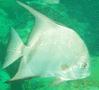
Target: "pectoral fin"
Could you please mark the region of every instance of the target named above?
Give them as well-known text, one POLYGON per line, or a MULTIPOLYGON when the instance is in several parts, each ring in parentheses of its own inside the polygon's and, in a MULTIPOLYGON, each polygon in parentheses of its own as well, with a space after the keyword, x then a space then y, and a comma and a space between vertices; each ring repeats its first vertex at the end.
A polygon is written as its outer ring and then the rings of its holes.
POLYGON ((17 33, 14 29, 12 29, 11 34, 11 38, 7 51, 7 55, 5 59, 5 61, 3 67, 4 68, 8 67, 8 66, 14 62, 22 56, 22 52, 25 46, 24 45, 21 39, 17 33))

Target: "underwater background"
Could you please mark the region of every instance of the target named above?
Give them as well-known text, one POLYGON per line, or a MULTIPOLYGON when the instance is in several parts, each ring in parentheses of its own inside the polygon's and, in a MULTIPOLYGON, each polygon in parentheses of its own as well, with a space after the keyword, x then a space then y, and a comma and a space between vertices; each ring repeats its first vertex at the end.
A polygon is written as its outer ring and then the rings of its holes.
MULTIPOLYGON (((17 71, 20 60, 18 60, 6 69, 2 69, 2 66, 4 62, 6 54, 7 47, 9 43, 10 37, 11 27, 15 28, 18 33, 22 39, 25 44, 27 44, 27 41, 33 27, 35 18, 26 10, 22 7, 17 4, 16 1, 17 0, 0 0, 0 90, 99 90, 99 29, 99 0, 61 0, 57 3, 53 2, 55 1, 53 0, 19 0, 25 3, 27 3, 32 7, 36 8, 37 10, 41 12, 45 15, 52 19, 58 23, 71 28, 75 30, 82 38, 86 44, 88 48, 90 55, 90 62, 91 66, 90 67, 91 75, 88 77, 84 79, 79 80, 67 81, 63 82, 56 86, 57 85, 51 85, 52 81, 53 83, 54 78, 35 78, 26 80, 22 80, 11 83, 6 83, 5 81, 10 79, 16 72, 17 71)), ((54 0, 56 1, 58 1, 59 0, 54 0)))

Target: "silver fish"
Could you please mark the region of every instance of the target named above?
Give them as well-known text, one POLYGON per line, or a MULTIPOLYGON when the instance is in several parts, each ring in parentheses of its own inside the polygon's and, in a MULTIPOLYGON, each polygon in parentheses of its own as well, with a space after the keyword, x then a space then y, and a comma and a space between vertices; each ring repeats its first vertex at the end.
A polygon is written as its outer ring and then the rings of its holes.
POLYGON ((12 28, 12 36, 7 52, 7 54, 5 62, 3 68, 5 68, 7 67, 21 57, 20 65, 18 70, 16 74, 10 81, 13 81, 21 79, 25 79, 30 77, 34 77, 38 76, 43 77, 55 77, 62 81, 72 80, 85 78, 86 77, 90 75, 89 66, 90 66, 89 59, 89 55, 88 50, 85 44, 78 34, 73 30, 67 27, 60 25, 56 23, 52 20, 46 16, 39 12, 33 8, 19 1, 17 1, 17 3, 26 9, 34 16, 35 16, 35 26, 32 31, 27 45, 24 44, 21 39, 17 33, 15 29, 12 28))

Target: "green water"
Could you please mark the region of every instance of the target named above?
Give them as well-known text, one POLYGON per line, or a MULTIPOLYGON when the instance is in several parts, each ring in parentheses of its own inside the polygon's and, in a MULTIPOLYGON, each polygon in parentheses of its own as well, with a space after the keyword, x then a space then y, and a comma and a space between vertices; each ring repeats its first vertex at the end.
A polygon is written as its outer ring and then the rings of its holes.
POLYGON ((52 83, 54 79, 52 78, 35 78, 26 80, 22 80, 11 83, 5 83, 5 81, 12 77, 16 72, 17 71, 20 60, 19 60, 12 65, 7 68, 6 70, 2 70, 2 66, 4 62, 6 54, 7 47, 9 43, 11 27, 14 27, 22 39, 25 44, 27 44, 28 38, 31 32, 31 30, 34 25, 34 17, 28 12, 23 8, 17 4, 15 0, 0 0, 0 90, 99 90, 99 69, 98 71, 99 65, 99 20, 99 0, 60 0, 60 3, 58 4, 43 4, 38 2, 41 0, 20 0, 21 1, 25 3, 26 2, 28 2, 30 6, 34 7, 39 11, 43 13, 50 18, 51 18, 58 23, 62 24, 71 28, 75 30, 82 38, 86 44, 88 48, 90 55, 90 60, 91 68, 90 66, 91 75, 87 78, 80 80, 76 80, 72 81, 64 82, 58 85, 54 85, 50 84, 52 83), (33 1, 34 1, 36 2, 34 3, 33 1))

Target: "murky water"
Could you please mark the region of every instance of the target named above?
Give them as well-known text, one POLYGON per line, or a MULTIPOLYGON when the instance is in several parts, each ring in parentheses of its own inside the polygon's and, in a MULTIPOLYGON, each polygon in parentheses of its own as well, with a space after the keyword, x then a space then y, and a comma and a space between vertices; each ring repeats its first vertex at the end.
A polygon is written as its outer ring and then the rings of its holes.
POLYGON ((36 9, 55 21, 56 22, 65 26, 69 27, 73 29, 79 34, 86 44, 88 48, 90 55, 90 60, 91 68, 90 66, 91 75, 87 78, 79 80, 67 81, 66 83, 66 81, 57 85, 53 85, 51 84, 54 80, 54 78, 30 78, 26 80, 21 80, 9 83, 4 82, 8 80, 16 73, 20 62, 20 60, 18 60, 6 69, 2 69, 2 66, 4 62, 7 52, 6 52, 9 42, 11 34, 11 27, 15 28, 18 33, 25 44, 27 44, 29 35, 30 35, 31 31, 34 26, 35 22, 35 18, 27 11, 15 2, 17 1, 15 0, 0 0, 0 90, 99 90, 99 69, 98 71, 99 65, 99 29, 99 1, 97 0, 60 0, 60 2, 56 3, 58 0, 55 2, 48 0, 19 0, 25 3, 28 3, 31 7, 35 7, 36 9))

